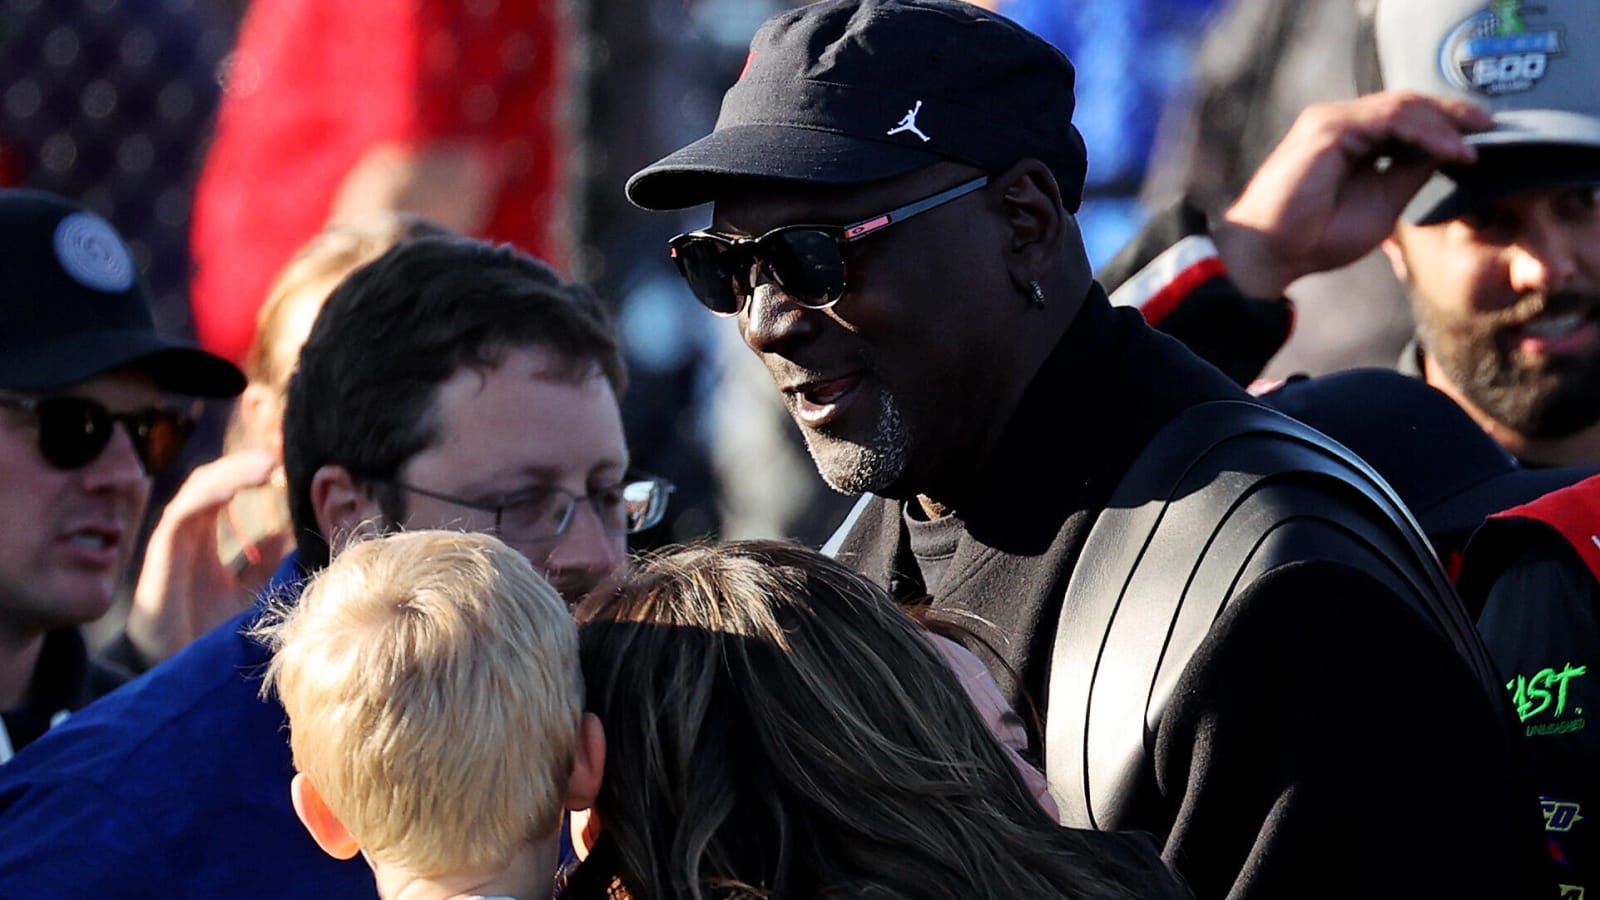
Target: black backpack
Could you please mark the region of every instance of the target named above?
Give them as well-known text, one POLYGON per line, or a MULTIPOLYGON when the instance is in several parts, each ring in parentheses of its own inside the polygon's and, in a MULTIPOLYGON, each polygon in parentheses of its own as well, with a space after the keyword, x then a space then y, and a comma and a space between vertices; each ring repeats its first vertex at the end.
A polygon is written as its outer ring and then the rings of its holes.
POLYGON ((1280 565, 1303 559, 1345 560, 1387 583, 1445 635, 1474 672, 1496 709, 1505 709, 1505 696, 1489 656, 1421 530, 1393 490, 1365 462, 1328 437, 1277 411, 1248 401, 1226 399, 1191 407, 1165 426, 1136 459, 1093 526, 1067 589, 1053 648, 1044 749, 1047 776, 1065 825, 1113 830, 1155 790, 1148 763, 1153 734, 1180 675, 1237 588, 1280 565))

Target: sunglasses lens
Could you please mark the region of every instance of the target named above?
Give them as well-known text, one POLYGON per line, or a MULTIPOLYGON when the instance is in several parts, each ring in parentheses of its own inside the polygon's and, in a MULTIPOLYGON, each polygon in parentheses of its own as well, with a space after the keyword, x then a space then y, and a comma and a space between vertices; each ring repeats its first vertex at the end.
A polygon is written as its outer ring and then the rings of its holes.
POLYGON ((172 410, 156 409, 134 414, 138 418, 128 421, 135 448, 148 475, 157 476, 177 460, 195 426, 194 419, 172 410))
POLYGON ((76 469, 89 463, 101 453, 109 441, 114 423, 108 410, 99 404, 84 399, 71 397, 57 397, 39 402, 37 409, 40 449, 42 455, 52 465, 62 469, 76 469))
POLYGON ((742 279, 738 276, 734 258, 743 256, 724 243, 706 236, 687 236, 672 242, 673 256, 681 274, 698 300, 714 313, 725 316, 737 315, 743 305, 746 294, 738 287, 742 279))
POLYGON ((818 308, 830 305, 842 296, 845 284, 845 268, 838 242, 831 233, 812 228, 794 228, 779 232, 763 242, 761 250, 772 276, 788 295, 803 305, 818 308))
POLYGON ((129 434, 135 451, 147 475, 156 476, 177 460, 195 426, 194 420, 180 412, 162 409, 150 409, 115 415, 95 401, 74 397, 58 397, 41 401, 37 408, 40 452, 51 465, 66 470, 81 468, 97 459, 110 442, 117 421, 123 422, 129 434))

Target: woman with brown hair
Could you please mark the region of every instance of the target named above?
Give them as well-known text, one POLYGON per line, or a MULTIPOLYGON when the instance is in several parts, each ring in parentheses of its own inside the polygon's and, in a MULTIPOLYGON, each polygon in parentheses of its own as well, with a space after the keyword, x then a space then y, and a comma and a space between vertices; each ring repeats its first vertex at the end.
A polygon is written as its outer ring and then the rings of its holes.
POLYGON ((605 726, 609 748, 605 777, 587 836, 594 841, 563 895, 567 898, 893 897, 898 898, 1159 898, 1187 896, 1145 837, 1062 829, 1043 812, 928 635, 877 587, 826 556, 794 545, 757 541, 688 548, 644 559, 592 594, 579 608, 580 648, 590 708, 605 726))

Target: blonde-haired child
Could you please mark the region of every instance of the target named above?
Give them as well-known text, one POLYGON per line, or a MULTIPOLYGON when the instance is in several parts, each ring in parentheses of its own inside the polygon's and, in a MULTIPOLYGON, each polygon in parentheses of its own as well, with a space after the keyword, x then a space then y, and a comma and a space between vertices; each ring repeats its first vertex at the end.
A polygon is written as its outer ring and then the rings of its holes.
POLYGON ((380 894, 387 898, 503 896, 530 900, 550 896, 563 809, 586 809, 598 789, 605 743, 598 720, 584 712, 575 627, 561 597, 522 557, 491 536, 445 531, 416 531, 363 540, 340 553, 311 583, 298 601, 257 631, 274 651, 262 690, 277 692, 288 714, 296 775, 291 785, 294 809, 319 846, 339 859, 361 852, 374 870, 380 894))

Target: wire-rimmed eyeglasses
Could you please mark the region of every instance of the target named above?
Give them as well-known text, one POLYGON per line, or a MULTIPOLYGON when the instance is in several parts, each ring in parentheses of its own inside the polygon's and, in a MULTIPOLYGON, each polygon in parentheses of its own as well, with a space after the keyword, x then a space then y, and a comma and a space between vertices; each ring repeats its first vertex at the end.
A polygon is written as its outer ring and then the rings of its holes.
POLYGON ((664 516, 669 495, 676 488, 664 478, 633 472, 621 481, 580 496, 557 488, 543 487, 479 498, 466 498, 435 491, 395 479, 380 479, 405 491, 471 509, 495 513, 494 534, 509 542, 538 542, 559 538, 570 525, 579 501, 589 501, 606 534, 615 536, 633 534, 657 525, 664 516))

